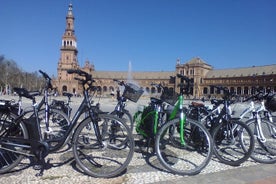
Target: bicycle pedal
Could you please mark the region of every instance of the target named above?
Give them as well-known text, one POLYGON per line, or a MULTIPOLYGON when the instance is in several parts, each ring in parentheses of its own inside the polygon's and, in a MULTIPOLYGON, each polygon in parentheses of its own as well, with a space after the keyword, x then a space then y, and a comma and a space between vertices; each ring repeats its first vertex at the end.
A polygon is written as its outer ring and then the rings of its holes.
POLYGON ((35 164, 34 166, 33 164, 33 169, 36 170, 40 170, 44 167, 43 166, 42 164, 35 164))

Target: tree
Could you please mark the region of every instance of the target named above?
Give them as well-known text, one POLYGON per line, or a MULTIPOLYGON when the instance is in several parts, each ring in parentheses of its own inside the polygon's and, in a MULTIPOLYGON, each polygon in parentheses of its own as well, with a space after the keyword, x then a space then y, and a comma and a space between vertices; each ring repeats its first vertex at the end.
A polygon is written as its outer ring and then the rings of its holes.
POLYGON ((39 76, 38 72, 31 72, 33 73, 25 72, 19 68, 17 64, 14 60, 7 59, 3 56, 5 55, 0 55, 0 94, 3 93, 7 94, 13 91, 11 90, 15 87, 23 87, 27 89, 28 90, 41 90, 43 82, 43 77, 39 76))

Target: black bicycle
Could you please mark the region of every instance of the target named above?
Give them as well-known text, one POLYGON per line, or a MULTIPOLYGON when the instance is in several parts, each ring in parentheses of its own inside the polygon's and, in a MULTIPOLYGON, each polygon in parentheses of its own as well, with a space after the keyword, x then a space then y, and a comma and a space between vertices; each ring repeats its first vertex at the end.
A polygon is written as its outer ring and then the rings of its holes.
POLYGON ((231 108, 230 105, 236 101, 231 99, 236 95, 228 90, 228 88, 221 86, 211 86, 217 89, 219 93, 223 92, 223 99, 218 100, 216 99, 211 100, 211 102, 214 106, 214 109, 208 110, 200 104, 194 104, 190 107, 194 109, 190 111, 189 117, 198 120, 205 125, 210 132, 212 136, 214 143, 214 153, 219 160, 223 163, 234 166, 238 166, 247 160, 250 156, 254 149, 255 142, 254 139, 254 135, 251 129, 243 122, 238 118, 232 118, 231 108))
POLYGON ((132 116, 129 111, 125 108, 126 106, 126 101, 129 100, 135 103, 137 102, 143 93, 144 91, 136 85, 132 83, 125 83, 124 81, 116 80, 118 79, 113 79, 113 81, 117 82, 119 86, 125 87, 122 95, 121 94, 119 88, 116 92, 117 103, 114 109, 111 113, 117 116, 126 120, 127 124, 130 128, 131 132, 133 132, 134 126, 134 124, 132 116))
POLYGON ((58 141, 59 149, 66 143, 71 141, 74 157, 78 165, 83 172, 91 176, 98 177, 114 177, 121 173, 126 169, 132 158, 134 151, 134 141, 129 128, 122 119, 109 114, 103 113, 97 108, 92 108, 91 102, 89 96, 89 90, 93 88, 93 76, 79 69, 76 70, 67 70, 68 74, 72 74, 83 77, 81 78, 74 77, 82 84, 84 97, 68 128, 65 132, 65 136, 59 137, 54 137, 44 140, 41 132, 37 106, 35 98, 39 93, 37 92, 30 92, 22 88, 18 88, 18 95, 32 100, 34 115, 26 119, 24 112, 19 115, 17 113, 17 106, 9 102, 0 105, 1 118, 0 125, 0 173, 4 173, 9 171, 18 165, 24 156, 33 157, 37 164, 41 165, 39 176, 42 175, 45 167, 45 158, 49 153, 49 143, 58 141), (79 122, 79 117, 88 110, 89 116, 79 122))
MULTIPOLYGON (((61 108, 61 106, 57 106, 57 101, 53 100, 51 104, 49 104, 49 95, 53 89, 51 79, 48 74, 40 70, 39 71, 45 80, 43 91, 43 97, 36 107, 38 119, 40 123, 40 128, 42 139, 46 141, 49 140, 57 140, 55 141, 48 142, 49 150, 51 152, 57 151, 61 147, 60 143, 62 139, 65 135, 66 130, 68 129, 71 122, 68 117, 68 113, 71 112, 71 107, 65 105, 61 108)), ((18 94, 19 98, 16 104, 18 107, 18 116, 23 112, 22 103, 22 96, 28 93, 27 89, 21 88, 14 88, 14 91, 18 94)), ((34 117, 35 115, 33 107, 26 107, 24 110, 24 117, 34 117)), ((29 92, 32 93, 39 93, 37 92, 29 92)))

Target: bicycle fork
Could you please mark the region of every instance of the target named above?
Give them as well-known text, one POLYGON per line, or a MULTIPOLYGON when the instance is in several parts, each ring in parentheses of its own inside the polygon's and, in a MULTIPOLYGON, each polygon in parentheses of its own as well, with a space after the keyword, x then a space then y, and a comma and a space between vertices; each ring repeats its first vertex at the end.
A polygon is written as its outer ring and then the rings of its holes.
POLYGON ((180 107, 178 108, 174 108, 174 109, 169 118, 169 120, 171 120, 175 118, 177 114, 177 113, 179 109, 180 114, 179 121, 179 125, 180 131, 179 129, 180 137, 180 141, 181 145, 185 145, 184 134, 184 129, 186 121, 186 115, 184 114, 183 105, 183 98, 182 94, 179 98, 179 99, 176 105, 174 105, 180 107))
POLYGON ((261 123, 261 118, 258 112, 253 112, 253 115, 256 119, 256 130, 255 130, 257 135, 256 135, 259 140, 263 143, 266 142, 266 139, 263 133, 263 132, 261 124, 262 122, 261 123))

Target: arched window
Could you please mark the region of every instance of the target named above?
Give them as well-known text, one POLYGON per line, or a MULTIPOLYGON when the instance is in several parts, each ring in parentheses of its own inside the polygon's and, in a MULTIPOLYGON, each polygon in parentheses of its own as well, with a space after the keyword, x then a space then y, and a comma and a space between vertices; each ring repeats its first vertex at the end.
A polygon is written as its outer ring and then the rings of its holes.
POLYGON ((64 92, 67 92, 67 86, 65 84, 62 88, 63 93, 64 92))
POLYGON ((107 92, 107 87, 105 85, 103 88, 103 92, 107 92))
POLYGON ((152 87, 151 90, 151 92, 153 95, 156 91, 155 87, 152 87))
POLYGON ((249 91, 248 87, 244 87, 244 94, 246 94, 247 95, 249 91))
POLYGON ((214 87, 212 85, 210 88, 210 94, 214 94, 214 87))
POLYGON ((235 88, 234 87, 230 87, 230 93, 235 93, 235 88))
POLYGON ((209 88, 205 87, 203 89, 203 94, 208 94, 208 89, 209 88))
POLYGON ((237 87, 237 94, 241 94, 241 87, 237 87))

